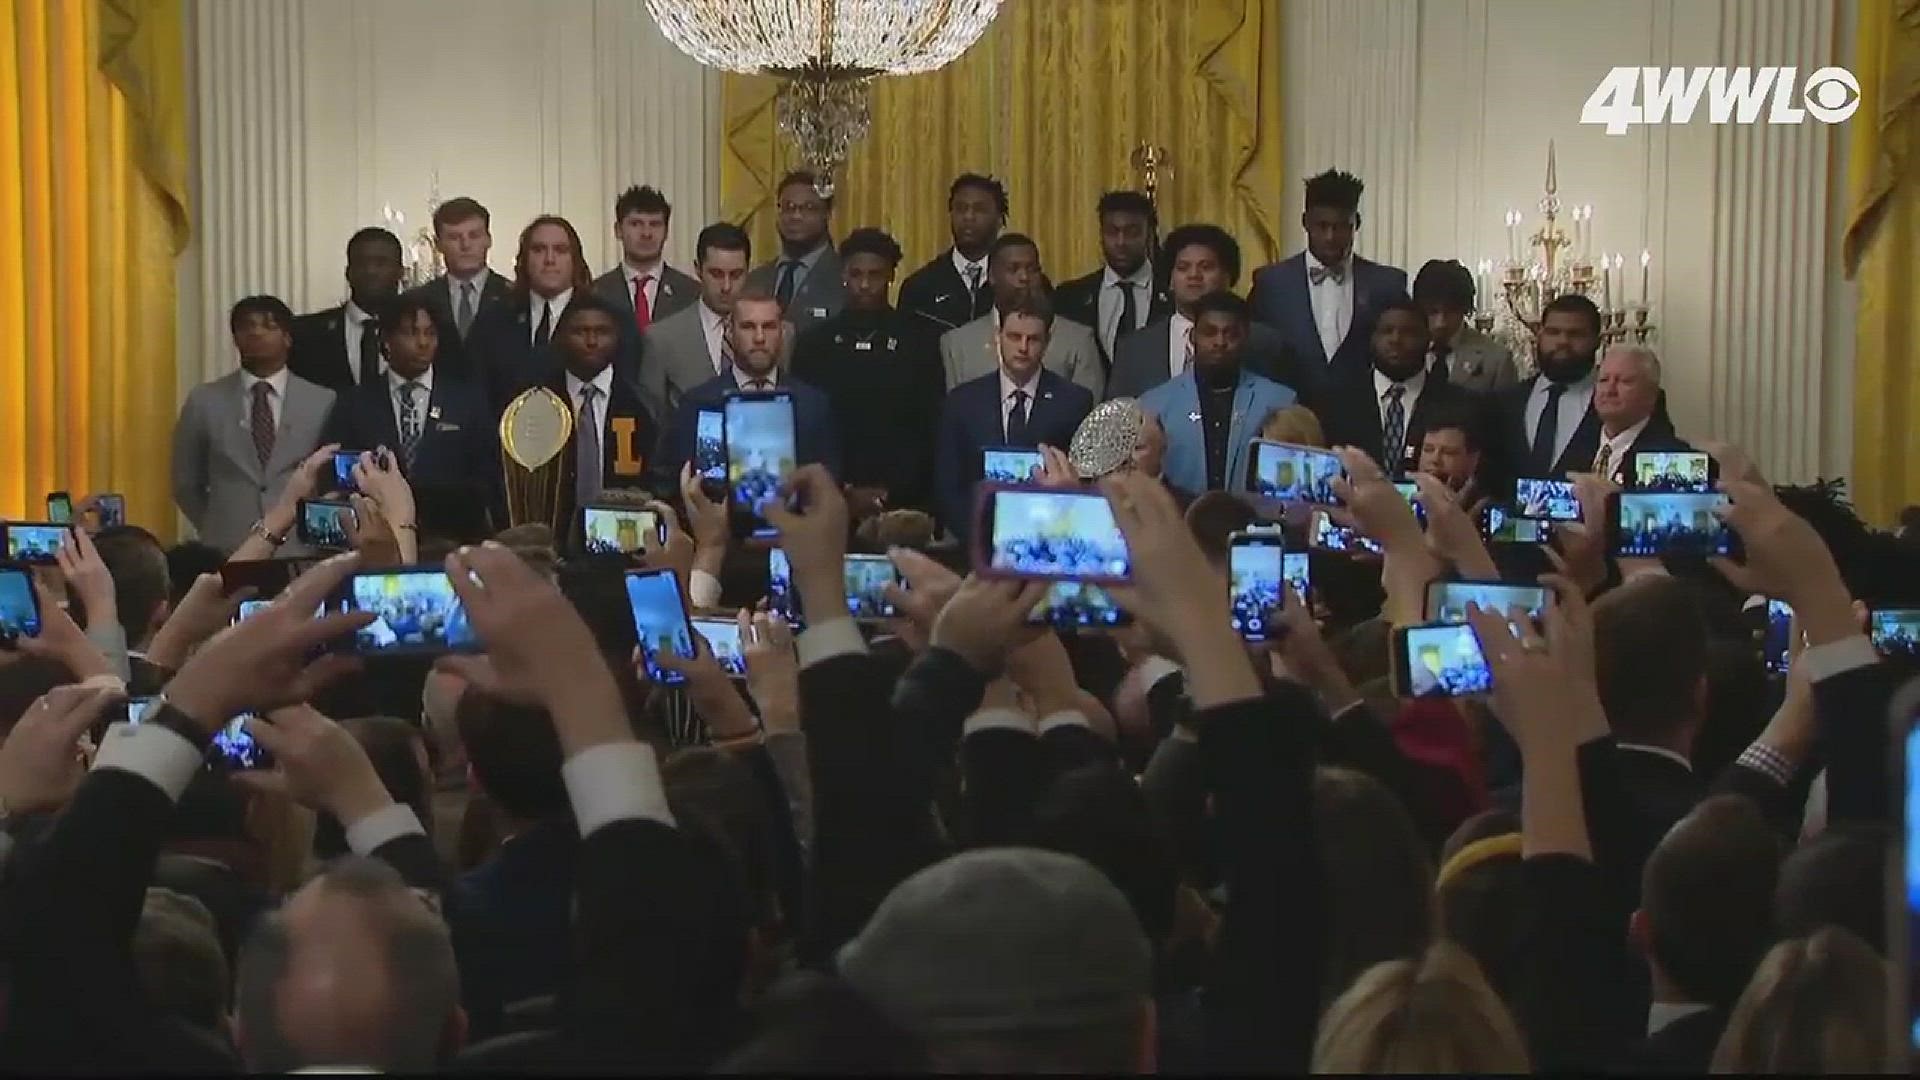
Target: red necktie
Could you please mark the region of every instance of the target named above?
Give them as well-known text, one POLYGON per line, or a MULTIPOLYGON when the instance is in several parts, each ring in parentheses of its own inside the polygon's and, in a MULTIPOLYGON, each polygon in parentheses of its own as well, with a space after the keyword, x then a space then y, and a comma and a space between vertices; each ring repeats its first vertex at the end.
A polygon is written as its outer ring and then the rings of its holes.
POLYGON ((650 305, 643 287, 652 275, 637 275, 633 280, 633 297, 634 319, 637 330, 644 331, 649 327, 651 320, 650 305))

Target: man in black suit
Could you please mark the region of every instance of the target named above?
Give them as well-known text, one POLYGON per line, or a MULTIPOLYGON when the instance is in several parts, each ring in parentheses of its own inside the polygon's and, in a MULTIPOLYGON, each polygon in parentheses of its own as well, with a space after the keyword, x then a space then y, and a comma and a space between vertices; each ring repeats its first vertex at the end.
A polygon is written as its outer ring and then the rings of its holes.
POLYGON ((1617 744, 1618 760, 1626 797, 1624 818, 1631 833, 1644 839, 1647 852, 1705 795, 1706 784, 1694 773, 1691 762, 1693 745, 1705 720, 1707 705, 1707 641, 1710 631, 1692 588, 1681 580, 1658 574, 1639 575, 1599 598, 1593 608, 1598 690, 1617 744))
POLYGON ((1302 226, 1307 234, 1307 250, 1255 272, 1250 298, 1256 319, 1276 328, 1316 379, 1339 368, 1358 372, 1368 365, 1368 332, 1379 305, 1408 293, 1405 270, 1368 261, 1353 254, 1354 237, 1361 223, 1358 207, 1365 184, 1352 174, 1331 170, 1306 180, 1302 226))
POLYGON ((398 294, 403 269, 401 241, 385 228, 371 227, 358 230, 347 243, 345 276, 350 298, 342 305, 297 317, 293 327, 293 350, 288 366, 296 376, 339 393, 377 382, 381 369, 379 322, 382 311, 398 294))
POLYGON ((439 367, 440 330, 426 297, 412 292, 396 300, 382 317, 382 340, 388 369, 382 378, 340 394, 328 424, 325 440, 348 449, 390 448, 417 496, 421 530, 433 533, 468 535, 473 531, 459 522, 434 520, 448 507, 480 505, 499 525, 505 522, 497 421, 481 386, 439 367))
POLYGON ((511 283, 509 279, 491 270, 487 262, 492 242, 489 211, 477 201, 465 195, 444 201, 433 213, 434 242, 447 271, 418 288, 432 305, 436 320, 444 327, 453 327, 454 336, 443 342, 443 364, 456 353, 448 350, 464 342, 481 312, 505 302, 511 283))
POLYGON ((1592 407, 1601 424, 1599 444, 1590 470, 1624 487, 1631 456, 1635 451, 1664 452, 1686 451, 1692 448, 1677 436, 1661 405, 1661 365, 1656 353, 1645 345, 1621 343, 1608 348, 1597 370, 1592 407))
MULTIPOLYGON (((1241 269, 1241 248, 1231 235, 1217 225, 1191 223, 1172 230, 1161 250, 1169 269, 1168 290, 1174 308, 1169 317, 1156 319, 1136 333, 1125 335, 1115 349, 1105 397, 1137 397, 1161 383, 1184 373, 1191 358, 1194 307, 1202 297, 1233 288, 1241 269)), ((1276 330, 1258 321, 1250 323, 1241 354, 1244 369, 1291 387, 1304 403, 1312 404, 1304 395, 1307 381, 1299 370, 1299 363, 1276 330)))
POLYGON ((1504 483, 1516 477, 1558 477, 1590 466, 1600 446, 1600 420, 1592 408, 1595 388, 1594 369, 1601 336, 1601 318, 1598 308, 1583 295, 1565 294, 1550 302, 1543 311, 1536 347, 1538 375, 1498 395, 1496 407, 1500 434, 1500 468, 1504 483))
POLYGON ((1434 416, 1470 408, 1466 393, 1427 370, 1428 327, 1424 314, 1408 299, 1391 300, 1377 313, 1369 338, 1373 361, 1362 377, 1339 371, 1328 383, 1316 409, 1331 446, 1350 445, 1364 450, 1394 479, 1418 467, 1425 431, 1434 416))
POLYGON ((1119 342, 1136 331, 1172 313, 1174 305, 1151 260, 1158 227, 1156 210, 1146 195, 1133 191, 1112 191, 1102 195, 1097 208, 1104 267, 1058 286, 1053 298, 1057 312, 1094 328, 1104 358, 1110 367, 1119 342))
POLYGON ((476 320, 466 343, 476 377, 483 379, 493 408, 498 412, 519 392, 535 385, 550 374, 558 322, 568 305, 590 293, 591 278, 577 231, 565 218, 544 214, 528 224, 520 235, 515 263, 515 279, 505 303, 486 309, 476 320))
POLYGON ((1069 446, 1076 428, 1093 407, 1093 393, 1044 368, 1041 362, 1047 348, 1054 314, 1046 298, 1030 293, 1017 296, 1001 308, 998 335, 999 369, 954 387, 944 401, 936 450, 936 489, 945 526, 963 539, 970 530, 973 486, 983 475, 982 449, 994 446, 1069 446))
POLYGON ((631 313, 629 320, 635 337, 644 332, 651 324, 691 305, 700 295, 699 281, 664 262, 664 247, 668 239, 672 208, 662 193, 649 186, 630 186, 617 200, 614 209, 614 234, 622 248, 622 263, 594 280, 593 290, 604 299, 631 313))
POLYGON ((553 359, 543 384, 562 398, 575 413, 575 422, 566 452, 572 461, 570 497, 563 499, 564 521, 577 528, 579 506, 593 502, 607 489, 645 490, 658 439, 658 427, 630 378, 619 370, 615 362, 621 344, 621 313, 609 303, 587 291, 575 295, 560 316, 553 341, 553 359))
POLYGON ((969 172, 956 178, 950 185, 948 203, 952 246, 904 279, 899 292, 899 311, 928 320, 939 334, 986 315, 992 306, 993 292, 988 279, 988 259, 991 247, 1005 225, 1009 209, 1008 195, 1000 180, 969 172))

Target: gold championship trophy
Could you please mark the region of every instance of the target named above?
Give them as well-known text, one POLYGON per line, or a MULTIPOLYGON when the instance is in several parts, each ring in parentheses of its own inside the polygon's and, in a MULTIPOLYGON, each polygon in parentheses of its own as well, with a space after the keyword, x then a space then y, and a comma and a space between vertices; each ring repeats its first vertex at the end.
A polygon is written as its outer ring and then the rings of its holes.
POLYGON ((565 536, 569 523, 561 520, 561 509, 572 479, 571 455, 566 454, 574 422, 573 413, 559 395, 543 387, 525 391, 509 403, 500 422, 502 458, 509 521, 514 526, 539 522, 553 528, 555 536, 565 536))

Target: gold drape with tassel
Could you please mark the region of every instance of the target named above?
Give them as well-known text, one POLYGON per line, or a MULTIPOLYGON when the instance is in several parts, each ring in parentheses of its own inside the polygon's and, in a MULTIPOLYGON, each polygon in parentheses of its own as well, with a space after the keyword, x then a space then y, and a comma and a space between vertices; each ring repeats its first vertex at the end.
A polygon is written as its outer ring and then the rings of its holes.
MULTIPOLYGON (((1217 222, 1239 238, 1247 271, 1279 255, 1282 185, 1277 6, 1265 0, 1009 0, 984 37, 958 61, 935 73, 875 81, 872 132, 854 150, 836 198, 833 229, 838 237, 861 225, 882 225, 894 234, 909 256, 901 276, 947 246, 946 186, 959 172, 985 172, 1003 179, 1011 197, 1010 229, 1034 235, 1056 283, 1099 266, 1100 253, 1094 205, 1102 191, 1139 186, 1130 159, 1135 146, 1147 141, 1169 150, 1173 171, 1162 180, 1159 210, 1163 231, 1188 220, 1217 222)), ((774 124, 775 79, 728 75, 723 82, 722 208, 724 216, 750 228, 758 261, 776 245, 770 187, 793 163, 793 154, 774 124)))

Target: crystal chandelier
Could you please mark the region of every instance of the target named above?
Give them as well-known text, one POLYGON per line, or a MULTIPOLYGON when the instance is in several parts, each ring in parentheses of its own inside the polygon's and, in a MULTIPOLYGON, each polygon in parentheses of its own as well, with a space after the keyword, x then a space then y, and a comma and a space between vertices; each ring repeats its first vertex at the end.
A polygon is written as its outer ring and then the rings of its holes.
POLYGON ((777 101, 776 122, 817 178, 821 196, 831 196, 835 177, 852 146, 866 135, 870 124, 870 83, 876 76, 927 73, 954 61, 979 39, 998 12, 1002 0, 647 0, 647 7, 666 39, 698 62, 730 72, 778 76, 785 80, 777 101))

